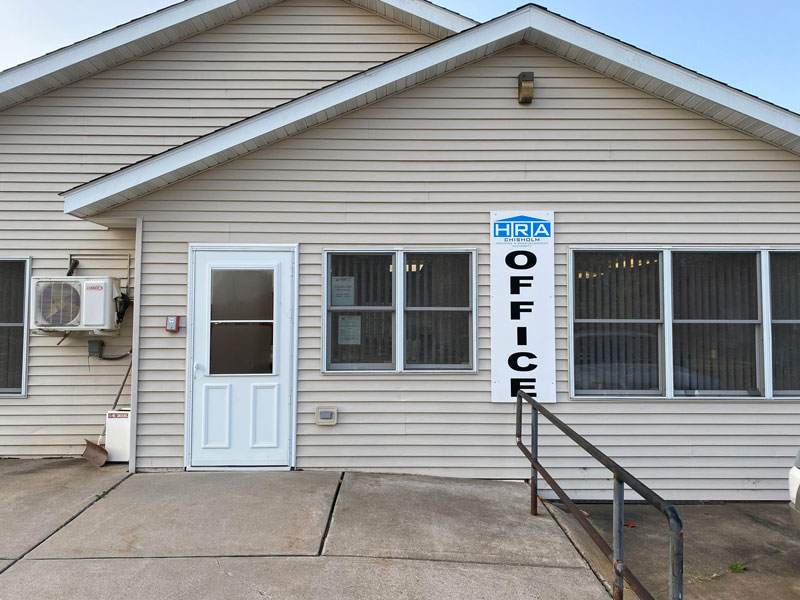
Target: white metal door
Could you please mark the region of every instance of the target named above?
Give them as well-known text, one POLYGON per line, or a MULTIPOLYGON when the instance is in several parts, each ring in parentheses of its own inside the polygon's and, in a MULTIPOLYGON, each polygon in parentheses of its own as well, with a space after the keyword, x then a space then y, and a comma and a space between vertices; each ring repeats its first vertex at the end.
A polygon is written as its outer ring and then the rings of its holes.
POLYGON ((190 466, 289 466, 293 420, 291 397, 293 381, 294 251, 235 249, 194 249, 193 262, 190 369, 191 419, 190 466))

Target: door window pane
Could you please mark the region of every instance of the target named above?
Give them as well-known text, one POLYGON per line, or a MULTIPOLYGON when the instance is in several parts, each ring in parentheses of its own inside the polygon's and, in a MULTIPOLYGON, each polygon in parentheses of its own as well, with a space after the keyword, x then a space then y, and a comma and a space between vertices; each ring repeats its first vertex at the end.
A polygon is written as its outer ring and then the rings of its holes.
POLYGON ((273 320, 274 284, 274 272, 270 269, 266 270, 248 269, 237 270, 233 269, 213 269, 211 285, 211 320, 239 320, 244 321, 273 320))
POLYGON ((445 366, 451 368, 468 368, 470 363, 471 313, 466 311, 407 311, 405 327, 406 360, 407 366, 416 367, 441 368, 445 366))
POLYGON ((25 327, 26 301, 25 297, 27 270, 27 262, 23 260, 0 260, 0 394, 22 394, 24 386, 24 369, 26 348, 25 327))
POLYGON ((216 322, 211 324, 210 341, 210 360, 209 371, 211 375, 226 374, 271 374, 273 370, 273 323, 236 323, 216 322))
POLYGON ((329 314, 330 328, 329 342, 330 346, 330 364, 332 368, 353 368, 359 364, 362 368, 383 369, 393 368, 393 350, 394 316, 392 311, 336 311, 329 314))
POLYGON ((663 332, 661 292, 662 262, 660 251, 576 251, 573 258, 574 313, 573 344, 574 383, 576 395, 654 395, 663 391, 662 363, 663 332))

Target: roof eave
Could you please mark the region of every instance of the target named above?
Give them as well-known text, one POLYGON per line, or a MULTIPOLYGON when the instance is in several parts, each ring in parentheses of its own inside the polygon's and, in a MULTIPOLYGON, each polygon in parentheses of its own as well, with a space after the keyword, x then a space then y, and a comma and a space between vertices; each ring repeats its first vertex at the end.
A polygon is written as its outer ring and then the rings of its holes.
MULTIPOLYGON (((545 47, 534 38, 538 32, 580 48, 613 63, 600 71, 614 78, 641 88, 630 81, 640 74, 691 92, 706 99, 800 137, 800 115, 668 61, 545 10, 531 5, 531 33, 526 37, 529 42, 545 47), (622 78, 610 74, 616 65, 626 67, 633 72, 622 78)), ((578 61, 568 55, 569 51, 563 49, 554 53, 584 65, 588 60, 578 61)))
MULTIPOLYGON (((367 104, 366 100, 356 100, 393 84, 392 93, 398 92, 397 83, 420 74, 429 71, 426 80, 446 72, 443 66, 439 72, 434 67, 458 59, 480 46, 480 39, 506 40, 505 47, 521 41, 529 25, 528 9, 524 8, 447 39, 435 43, 304 96, 120 170, 76 187, 61 194, 65 200, 65 212, 78 217, 89 217, 134 197, 173 183, 172 177, 184 170, 187 176, 218 165, 223 161, 209 162, 210 157, 228 152, 227 161, 241 155, 232 149, 242 147, 248 152, 263 146, 253 141, 286 127, 294 133, 320 122, 317 113, 329 114, 332 108, 342 106, 342 111, 323 120, 328 120, 367 104), (206 165, 189 172, 188 165, 206 165)), ((454 69, 469 61, 451 63, 454 69)), ((421 81, 403 84, 407 88, 421 81)), ((471 60, 479 60, 481 56, 474 54, 471 60)), ((493 51, 497 51, 499 45, 493 44, 493 51)))
MULTIPOLYGON (((278 4, 283 0, 186 0, 178 3, 4 71, 0 73, 0 110, 4 109, 141 56, 248 14, 278 4)), ((477 25, 472 20, 422 0, 346 0, 353 4, 386 16, 433 37, 441 38, 477 25)))
POLYGON ((665 99, 710 117, 716 110, 720 122, 800 155, 800 116, 750 95, 700 75, 532 5, 528 6, 430 45, 310 94, 63 193, 66 212, 79 217, 88 217, 242 155, 376 101, 384 97, 448 72, 519 42, 528 41, 566 58, 655 95, 652 82, 663 88, 687 91, 685 95, 703 99, 704 105, 694 108, 662 94, 665 99))

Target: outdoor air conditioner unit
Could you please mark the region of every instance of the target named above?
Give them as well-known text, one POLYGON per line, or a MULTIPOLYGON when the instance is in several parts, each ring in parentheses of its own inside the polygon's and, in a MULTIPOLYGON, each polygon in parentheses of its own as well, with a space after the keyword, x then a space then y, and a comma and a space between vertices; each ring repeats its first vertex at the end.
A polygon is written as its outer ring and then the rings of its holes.
POLYGON ((117 320, 117 300, 121 295, 119 279, 110 277, 87 277, 70 276, 66 277, 32 277, 31 310, 31 329, 35 332, 61 332, 84 331, 96 334, 116 334, 120 326, 117 320))

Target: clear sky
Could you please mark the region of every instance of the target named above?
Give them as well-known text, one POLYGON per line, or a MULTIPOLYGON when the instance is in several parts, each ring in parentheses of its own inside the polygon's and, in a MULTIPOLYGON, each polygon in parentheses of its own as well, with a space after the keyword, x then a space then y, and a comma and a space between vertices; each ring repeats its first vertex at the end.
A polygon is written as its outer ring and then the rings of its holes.
MULTIPOLYGON (((800 0, 628 0, 537 0, 540 4, 555 12, 604 33, 792 110, 800 113, 800 0)), ((0 69, 5 69, 174 3, 170 0, 2 0, 2 18, 0 22, 0 69)), ((523 5, 523 0, 440 0, 436 3, 483 22, 523 5)))

